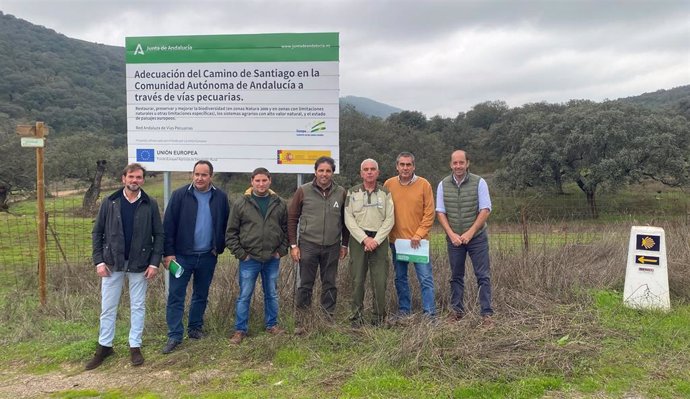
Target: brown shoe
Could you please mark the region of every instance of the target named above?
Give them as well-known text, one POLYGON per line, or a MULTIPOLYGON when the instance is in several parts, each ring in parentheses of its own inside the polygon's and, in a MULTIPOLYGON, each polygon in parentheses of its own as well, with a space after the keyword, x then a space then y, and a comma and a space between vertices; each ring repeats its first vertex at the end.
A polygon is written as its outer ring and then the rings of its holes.
POLYGON ((480 325, 482 329, 488 330, 492 329, 495 325, 494 318, 490 315, 486 315, 482 317, 482 321, 480 325))
POLYGON ((136 367, 141 366, 144 362, 144 358, 139 347, 130 347, 131 364, 136 367))
POLYGON ((266 329, 266 332, 271 335, 281 335, 285 333, 286 331, 280 327, 276 325, 266 329))
POLYGON ((464 317, 465 316, 464 313, 456 312, 454 312, 454 311, 450 313, 447 318, 447 321, 452 323, 461 321, 464 317))
POLYGON ((104 359, 112 355, 114 352, 112 347, 103 346, 99 344, 95 353, 93 357, 85 366, 85 370, 90 370, 94 369, 98 367, 103 363, 104 359))
POLYGON ((246 333, 241 331, 236 331, 232 337, 230 339, 230 343, 235 345, 239 345, 242 341, 246 335, 246 333))

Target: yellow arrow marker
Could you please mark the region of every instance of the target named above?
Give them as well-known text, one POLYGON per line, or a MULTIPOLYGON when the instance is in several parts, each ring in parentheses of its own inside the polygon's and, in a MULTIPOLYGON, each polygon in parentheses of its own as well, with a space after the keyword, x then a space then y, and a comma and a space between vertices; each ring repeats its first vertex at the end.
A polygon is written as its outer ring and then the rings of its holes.
POLYGON ((642 264, 651 263, 658 263, 658 258, 646 258, 643 256, 641 256, 637 258, 638 262, 636 262, 642 264))

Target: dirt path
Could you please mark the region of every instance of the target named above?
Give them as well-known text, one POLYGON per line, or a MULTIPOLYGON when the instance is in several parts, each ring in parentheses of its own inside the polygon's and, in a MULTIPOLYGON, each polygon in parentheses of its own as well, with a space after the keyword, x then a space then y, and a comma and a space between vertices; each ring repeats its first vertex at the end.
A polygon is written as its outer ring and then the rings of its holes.
MULTIPOLYGON (((55 197, 62 197, 79 194, 84 194, 89 188, 77 188, 79 189, 61 190, 57 190, 51 191, 51 195, 55 197)), ((122 187, 121 185, 114 184, 108 184, 110 185, 105 185, 101 187, 101 193, 103 194, 122 187)))
POLYGON ((80 194, 84 193, 87 189, 73 189, 71 190, 67 190, 53 191, 52 190, 51 195, 55 197, 63 197, 72 195, 76 194, 80 194))
POLYGON ((174 396, 173 392, 160 392, 166 390, 166 386, 175 386, 171 384, 175 379, 173 373, 167 370, 154 371, 144 366, 135 370, 130 365, 116 372, 84 371, 81 367, 63 373, 59 372, 53 372, 46 374, 26 374, 5 370, 0 372, 0 398, 29 398, 46 397, 56 393, 71 390, 94 390, 100 392, 118 389, 127 391, 127 387, 136 387, 143 390, 152 389, 159 394, 169 394, 174 396))

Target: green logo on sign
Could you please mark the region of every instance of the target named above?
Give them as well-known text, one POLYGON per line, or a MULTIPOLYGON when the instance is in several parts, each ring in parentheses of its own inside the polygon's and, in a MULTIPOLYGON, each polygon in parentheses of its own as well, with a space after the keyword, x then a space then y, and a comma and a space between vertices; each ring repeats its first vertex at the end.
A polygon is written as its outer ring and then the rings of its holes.
POLYGON ((326 129, 325 121, 322 121, 318 122, 311 127, 311 133, 323 130, 327 130, 326 129))

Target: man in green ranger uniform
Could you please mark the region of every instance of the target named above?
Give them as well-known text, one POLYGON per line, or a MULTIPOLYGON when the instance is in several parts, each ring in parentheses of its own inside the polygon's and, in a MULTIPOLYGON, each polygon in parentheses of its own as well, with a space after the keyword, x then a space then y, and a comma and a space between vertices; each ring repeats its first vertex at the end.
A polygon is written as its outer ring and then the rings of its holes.
POLYGON ((345 223, 350 233, 351 239, 349 243, 352 284, 353 288, 351 321, 354 328, 363 325, 363 304, 367 271, 371 271, 370 282, 373 293, 373 314, 372 323, 379 326, 385 319, 386 293, 389 265, 389 251, 388 236, 394 224, 394 208, 392 196, 389 191, 376 181, 379 175, 378 163, 372 159, 366 159, 361 163, 360 174, 364 183, 353 187, 348 191, 345 208, 345 223))

